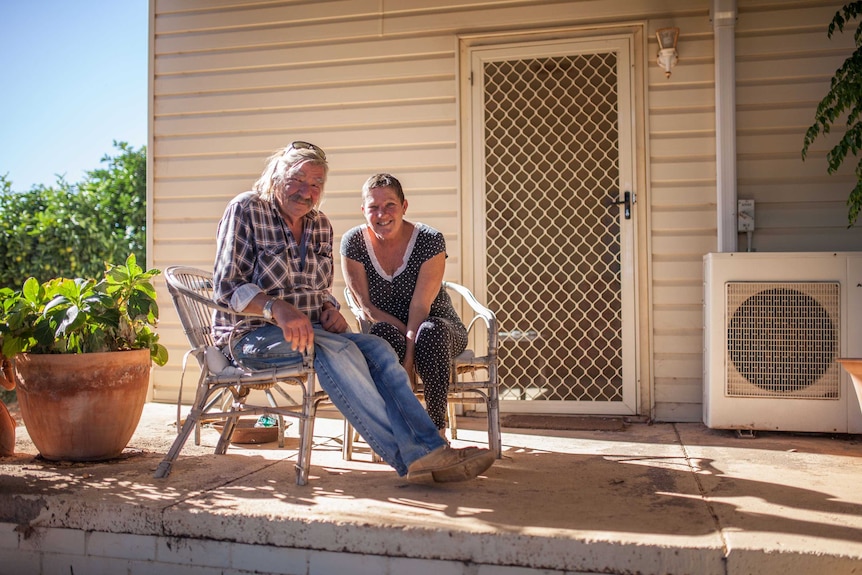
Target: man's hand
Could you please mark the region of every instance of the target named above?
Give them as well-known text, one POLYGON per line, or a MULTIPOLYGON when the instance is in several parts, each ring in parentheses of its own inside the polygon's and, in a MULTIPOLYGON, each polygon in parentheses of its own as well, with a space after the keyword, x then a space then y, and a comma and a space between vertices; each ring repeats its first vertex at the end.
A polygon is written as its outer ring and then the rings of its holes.
POLYGON ((294 306, 282 300, 277 300, 272 308, 273 319, 282 330, 286 341, 290 343, 293 350, 305 353, 313 349, 313 343, 314 335, 312 325, 308 317, 302 313, 294 306))
POLYGON ((320 316, 320 321, 321 325, 326 331, 334 333, 342 333, 348 331, 349 327, 347 322, 339 311, 333 305, 325 305, 322 310, 320 316))

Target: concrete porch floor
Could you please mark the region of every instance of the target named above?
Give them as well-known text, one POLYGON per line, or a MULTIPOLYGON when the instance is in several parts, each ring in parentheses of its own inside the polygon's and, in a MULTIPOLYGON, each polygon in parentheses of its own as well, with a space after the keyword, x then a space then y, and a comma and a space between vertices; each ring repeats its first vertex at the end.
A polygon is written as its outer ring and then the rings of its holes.
MULTIPOLYGON (((225 456, 212 455, 217 431, 205 428, 200 447, 189 441, 167 479, 155 480, 152 475, 175 435, 173 404, 147 404, 143 418, 123 457, 106 463, 50 463, 39 458, 23 426, 19 426, 15 457, 0 459, 0 573, 69 573, 80 555, 95 556, 96 542, 111 534, 123 534, 102 553, 122 559, 98 571, 132 573, 399 573, 444 575, 553 573, 732 574, 862 574, 862 436, 760 433, 752 439, 694 424, 628 424, 616 431, 558 431, 503 428, 504 457, 476 481, 430 486, 409 484, 386 465, 373 463, 361 443, 356 461, 343 461, 340 449, 341 419, 327 410, 317 420, 309 485, 295 486, 296 426, 290 426, 284 450, 273 444, 230 448, 225 456), (152 545, 156 548, 119 553, 116 547, 152 545), (175 568, 158 570, 172 556, 175 568), (232 552, 216 562, 221 549, 232 552), (270 562, 253 563, 266 555, 270 562)), ((486 443, 483 420, 461 416, 457 446, 486 443)))

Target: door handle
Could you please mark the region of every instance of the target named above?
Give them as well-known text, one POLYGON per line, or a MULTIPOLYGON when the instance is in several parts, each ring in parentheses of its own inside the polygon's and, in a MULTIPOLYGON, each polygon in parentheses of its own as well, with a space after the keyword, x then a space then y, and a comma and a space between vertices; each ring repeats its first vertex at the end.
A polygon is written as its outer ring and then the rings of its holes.
POLYGON ((632 196, 631 192, 627 191, 624 194, 624 200, 619 200, 613 201, 608 205, 614 206, 624 204, 624 216, 626 220, 631 219, 631 212, 632 196))

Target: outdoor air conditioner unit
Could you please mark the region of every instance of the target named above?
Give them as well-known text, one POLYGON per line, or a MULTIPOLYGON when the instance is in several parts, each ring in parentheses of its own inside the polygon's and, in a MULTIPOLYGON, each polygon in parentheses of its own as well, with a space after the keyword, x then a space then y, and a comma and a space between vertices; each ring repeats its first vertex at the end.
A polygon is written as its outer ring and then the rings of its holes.
POLYGON ((836 359, 842 357, 862 357, 862 253, 754 253, 711 253, 704 256, 704 422, 708 427, 722 429, 862 433, 862 411, 853 384, 836 359))

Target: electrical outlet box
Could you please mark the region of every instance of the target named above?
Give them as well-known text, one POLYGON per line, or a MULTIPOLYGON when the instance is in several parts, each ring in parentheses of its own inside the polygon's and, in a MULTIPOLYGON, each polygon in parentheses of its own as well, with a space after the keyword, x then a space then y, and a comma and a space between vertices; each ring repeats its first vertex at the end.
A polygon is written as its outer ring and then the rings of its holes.
POLYGON ((738 216, 738 231, 743 232, 754 231, 755 227, 755 202, 751 199, 740 199, 738 202, 738 208, 737 212, 738 216))

